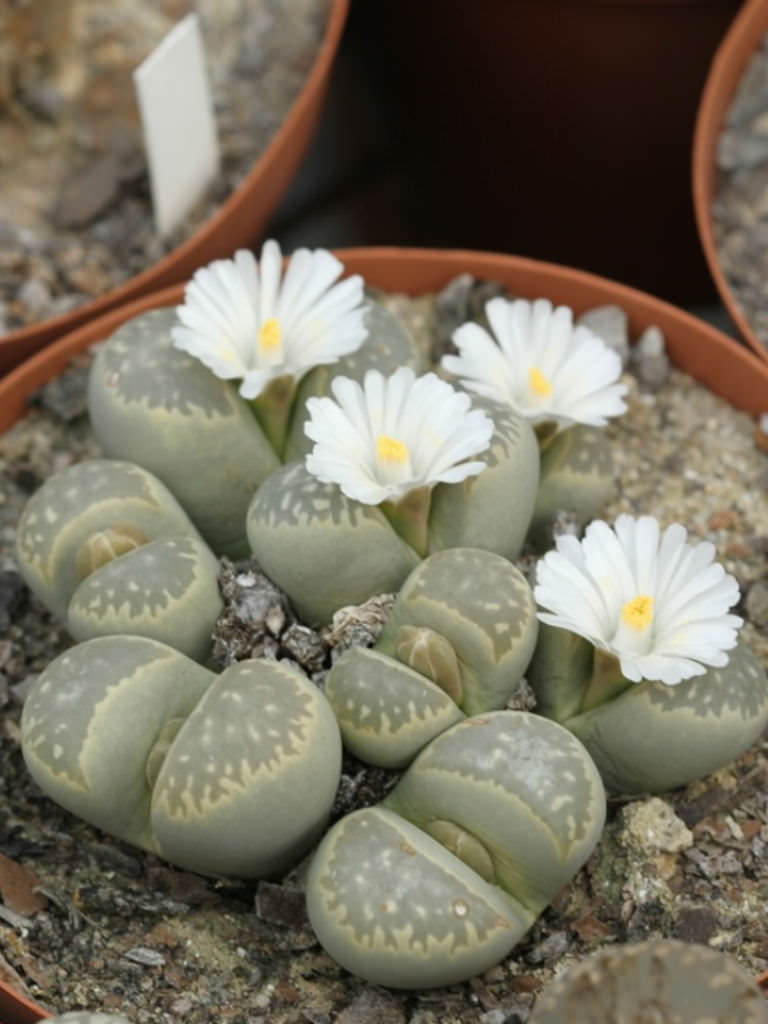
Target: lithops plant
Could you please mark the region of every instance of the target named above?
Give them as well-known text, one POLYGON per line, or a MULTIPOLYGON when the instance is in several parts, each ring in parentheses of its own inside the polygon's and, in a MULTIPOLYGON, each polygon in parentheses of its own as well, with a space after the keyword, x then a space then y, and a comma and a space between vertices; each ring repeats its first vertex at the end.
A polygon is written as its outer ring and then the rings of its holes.
POLYGON ((31 590, 57 615, 64 619, 71 634, 78 640, 116 633, 138 634, 166 642, 195 659, 205 659, 211 648, 211 631, 222 606, 217 583, 217 561, 181 507, 162 482, 137 465, 115 460, 97 459, 72 466, 50 477, 28 502, 17 528, 16 551, 19 568, 31 590))
POLYGON ((768 1024, 768 1012, 764 997, 755 983, 741 967, 721 952, 707 947, 666 939, 602 949, 544 988, 537 1000, 530 1024, 571 1024, 578 1021, 593 1024, 746 1024, 768 1024))
POLYGON ((435 551, 453 547, 480 547, 511 559, 518 554, 529 526, 537 490, 539 457, 532 429, 518 414, 493 402, 474 402, 431 373, 418 378, 406 367, 388 377, 369 369, 361 385, 349 378, 335 376, 331 384, 334 398, 309 398, 305 432, 315 443, 303 465, 289 465, 271 475, 255 495, 248 510, 247 531, 252 551, 266 573, 288 594, 300 615, 309 623, 326 623, 339 606, 361 603, 375 593, 396 590, 420 559, 435 551))
POLYGON ((184 868, 215 876, 266 877, 292 867, 317 839, 325 825, 340 777, 341 743, 335 719, 326 699, 301 673, 276 662, 255 659, 235 664, 217 676, 168 646, 136 635, 95 638, 64 652, 48 666, 35 683, 25 703, 21 722, 22 748, 27 767, 41 788, 62 806, 109 833, 159 855, 184 868))
POLYGON ((339 722, 345 746, 362 760, 381 767, 404 768, 429 741, 466 715, 503 708, 515 692, 534 650, 537 632, 535 605, 530 587, 518 569, 501 556, 480 549, 456 548, 433 554, 413 570, 402 587, 374 651, 357 646, 346 651, 330 670, 324 689, 339 722))
POLYGON ((620 516, 614 530, 600 520, 589 525, 583 542, 567 536, 538 563, 536 595, 543 624, 527 677, 537 696, 537 711, 560 722, 581 739, 590 752, 610 789, 622 792, 660 792, 705 776, 741 753, 758 738, 768 723, 768 678, 755 657, 737 635, 743 620, 727 611, 739 600, 738 584, 714 560, 714 547, 709 543, 688 544, 684 528, 676 523, 662 532, 654 518, 620 516))
POLYGON ((556 724, 524 712, 498 711, 460 721, 427 745, 382 804, 355 812, 336 823, 325 836, 312 859, 307 878, 307 903, 310 920, 322 945, 345 968, 372 982, 399 988, 419 988, 456 983, 492 966, 510 951, 557 892, 584 863, 600 837, 605 815, 605 798, 599 775, 581 743, 556 724))
POLYGON ((280 252, 275 242, 267 242, 259 266, 249 252, 238 252, 233 260, 219 260, 197 272, 187 288, 185 303, 177 309, 158 309, 125 322, 98 351, 89 376, 88 407, 94 431, 107 455, 137 462, 158 476, 174 493, 215 552, 240 559, 248 554, 245 526, 246 509, 257 487, 285 460, 300 457, 304 442, 302 430, 306 397, 327 388, 329 369, 355 377, 373 365, 389 371, 400 365, 417 366, 421 360, 414 341, 398 319, 377 303, 365 303, 359 277, 331 286, 344 267, 326 250, 299 250, 292 258, 280 285, 280 252))
POLYGON ((441 366, 458 377, 466 389, 512 407, 534 424, 541 448, 541 479, 529 540, 539 544, 551 540, 553 515, 566 510, 582 525, 596 514, 613 492, 613 470, 609 444, 597 428, 625 410, 625 385, 617 382, 622 370, 620 357, 586 325, 573 326, 573 312, 566 306, 554 308, 548 299, 509 301, 497 296, 485 305, 487 328, 476 323, 463 324, 452 336, 459 355, 444 355, 441 366))

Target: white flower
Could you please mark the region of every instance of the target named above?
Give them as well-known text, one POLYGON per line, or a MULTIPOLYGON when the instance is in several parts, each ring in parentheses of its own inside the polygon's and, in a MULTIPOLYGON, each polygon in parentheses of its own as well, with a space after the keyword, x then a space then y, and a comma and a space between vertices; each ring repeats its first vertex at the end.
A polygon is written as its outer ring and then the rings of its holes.
POLYGON ((335 377, 330 386, 336 400, 326 397, 308 399, 305 432, 316 444, 306 459, 306 469, 323 482, 338 484, 346 495, 367 505, 398 500, 410 490, 440 482, 456 483, 485 469, 484 461, 462 461, 487 449, 494 430, 493 421, 480 410, 472 410, 469 395, 458 392, 431 372, 416 379, 413 371, 402 366, 387 378, 373 369, 366 373, 363 386, 346 377, 335 377))
POLYGON ((581 542, 571 535, 558 538, 556 550, 548 552, 538 564, 535 596, 539 605, 550 611, 537 615, 541 621, 579 634, 598 647, 613 653, 619 659, 622 673, 629 681, 658 680, 671 685, 706 671, 705 666, 723 667, 729 660, 724 651, 735 646, 742 619, 726 611, 739 600, 738 584, 713 558, 716 550, 709 542, 686 543, 687 531, 677 523, 661 532, 656 518, 620 515, 613 530, 603 520, 590 523, 581 542))
POLYGON ((248 400, 259 395, 272 378, 287 375, 298 378, 314 366, 330 363, 358 349, 369 333, 363 325, 363 280, 357 275, 335 284, 344 267, 328 250, 299 249, 292 255, 281 283, 281 250, 274 240, 265 241, 259 265, 250 250, 239 250, 231 260, 220 259, 197 271, 186 288, 184 304, 176 309, 182 325, 172 328, 174 345, 202 361, 218 378, 241 379, 240 394, 248 400))
POLYGON ((555 421, 562 428, 577 423, 604 426, 607 418, 624 412, 626 387, 617 382, 622 370, 620 357, 586 326, 573 326, 572 311, 564 306, 554 308, 549 300, 541 299, 531 302, 521 299, 510 301, 496 297, 486 304, 486 312, 494 337, 478 324, 466 323, 453 332, 453 340, 459 351, 459 356, 444 355, 441 366, 458 377, 467 389, 509 405, 534 422, 555 421))

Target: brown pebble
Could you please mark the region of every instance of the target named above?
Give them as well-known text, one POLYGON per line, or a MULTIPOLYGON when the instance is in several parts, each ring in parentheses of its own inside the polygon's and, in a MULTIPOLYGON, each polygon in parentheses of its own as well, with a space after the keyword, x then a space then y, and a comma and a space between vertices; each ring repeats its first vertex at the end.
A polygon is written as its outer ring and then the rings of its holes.
POLYGON ((38 890, 40 882, 34 870, 27 865, 23 865, 0 853, 0 896, 7 907, 11 910, 23 915, 31 915, 45 908, 47 900, 38 890))
POLYGON ((731 541, 726 545, 725 552, 727 557, 733 559, 744 559, 749 558, 751 553, 749 547, 741 541, 731 541))
POLYGON ((714 530, 719 529, 728 529, 734 525, 735 521, 735 514, 732 509, 728 508, 717 510, 710 516, 708 523, 709 528, 714 530))
POLYGON ((300 928, 308 928, 308 919, 306 913, 304 893, 296 889, 266 881, 260 881, 255 899, 255 910, 257 915, 261 920, 287 927, 300 928))
POLYGON ((510 981, 510 987, 514 992, 525 993, 535 992, 542 988, 542 981, 538 978, 532 975, 523 975, 514 976, 510 981))

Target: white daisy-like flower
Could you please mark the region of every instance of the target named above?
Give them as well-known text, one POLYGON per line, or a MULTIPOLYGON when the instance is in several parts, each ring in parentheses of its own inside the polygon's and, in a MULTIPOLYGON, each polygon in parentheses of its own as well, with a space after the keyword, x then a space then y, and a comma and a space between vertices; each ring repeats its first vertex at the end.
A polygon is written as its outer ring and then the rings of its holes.
POLYGON ((466 389, 509 405, 533 422, 554 421, 561 428, 577 423, 604 426, 608 417, 622 414, 627 408, 622 398, 628 389, 618 381, 622 369, 620 357, 602 339, 586 326, 574 326, 572 310, 564 306, 554 307, 548 299, 510 301, 496 297, 486 304, 486 313, 493 335, 478 324, 466 323, 453 332, 453 340, 460 354, 443 356, 442 367, 457 376, 466 389))
POLYGON ((343 272, 343 264, 327 250, 300 249, 293 253, 281 282, 282 256, 278 243, 270 239, 264 243, 259 264, 249 250, 238 250, 232 259, 217 260, 197 271, 187 286, 184 304, 176 309, 181 325, 172 329, 174 345, 197 358, 220 379, 241 379, 240 394, 248 400, 260 395, 272 378, 288 375, 297 379, 317 365, 330 363, 358 349, 368 335, 362 319, 365 311, 362 278, 356 275, 334 284, 343 272))
POLYGON ((305 434, 316 443, 306 458, 306 469, 323 482, 337 484, 348 497, 369 505, 398 500, 410 491, 441 482, 456 483, 486 468, 483 461, 464 461, 488 449, 495 425, 484 412, 472 409, 469 395, 459 392, 432 372, 417 378, 410 368, 401 367, 387 378, 374 369, 366 373, 363 385, 341 375, 330 382, 334 398, 308 398, 305 434))
POLYGON ((706 671, 705 666, 723 667, 729 660, 725 651, 735 646, 742 618, 727 612, 739 599, 738 583, 714 560, 715 548, 709 542, 686 543, 687 531, 677 523, 662 531, 654 517, 620 515, 613 529, 603 521, 594 521, 587 527, 583 541, 569 535, 558 537, 556 549, 547 553, 538 563, 535 597, 539 605, 548 611, 537 614, 540 621, 576 633, 619 659, 622 674, 631 681, 656 680, 671 685, 706 671))

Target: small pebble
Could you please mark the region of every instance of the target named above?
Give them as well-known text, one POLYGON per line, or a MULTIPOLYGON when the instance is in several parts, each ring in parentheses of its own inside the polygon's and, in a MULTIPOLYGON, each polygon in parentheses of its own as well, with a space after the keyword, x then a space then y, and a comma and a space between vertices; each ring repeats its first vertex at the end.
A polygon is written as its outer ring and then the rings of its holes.
POLYGON ((505 1024, 507 1019, 507 1015, 505 1011, 499 1008, 495 1008, 482 1013, 478 1019, 480 1024, 505 1024))
POLYGON ((144 947, 136 947, 124 953, 123 957, 132 962, 143 966, 152 967, 161 966, 165 964, 165 957, 160 953, 155 950, 144 947))
POLYGON ((612 349, 620 356, 623 368, 627 365, 630 355, 628 320, 626 312, 618 306, 609 304, 588 310, 576 319, 576 324, 588 327, 596 334, 612 349))
POLYGON ((38 316, 47 309, 51 301, 51 293, 45 282, 36 278, 30 278, 23 283, 17 292, 16 299, 34 316, 38 316))
POLYGON ((638 339, 630 355, 630 365, 641 389, 653 392, 658 391, 665 383, 669 374, 670 364, 667 356, 664 336, 662 332, 657 326, 652 325, 645 329, 638 339))
POLYGON ((567 950, 569 946, 569 941, 567 932, 563 931, 556 931, 542 941, 538 943, 529 951, 527 959, 534 964, 539 964, 556 959, 564 954, 567 950))
POLYGON ((303 891, 286 886, 265 881, 261 881, 258 885, 255 901, 255 909, 257 916, 261 919, 284 927, 301 928, 310 927, 306 911, 305 899, 303 891))
POLYGON ((655 796, 645 800, 633 801, 622 810, 624 829, 635 845, 649 855, 659 852, 676 853, 690 848, 693 843, 693 834, 665 801, 655 796))
POLYGON ((768 630, 768 580, 761 579, 753 583, 747 592, 745 603, 746 614, 751 622, 761 630, 768 630))

